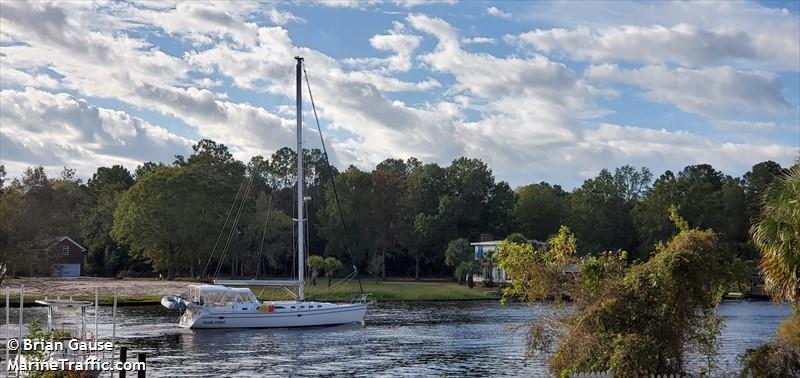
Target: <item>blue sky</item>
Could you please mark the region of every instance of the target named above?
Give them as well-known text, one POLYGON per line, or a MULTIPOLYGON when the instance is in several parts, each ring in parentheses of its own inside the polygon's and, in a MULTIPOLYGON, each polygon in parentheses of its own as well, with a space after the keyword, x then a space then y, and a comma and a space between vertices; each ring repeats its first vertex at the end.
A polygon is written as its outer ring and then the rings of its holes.
MULTIPOLYGON (((727 2, 503 2, 453 1, 429 3, 376 1, 262 3, 234 2, 4 2, 0 4, 0 161, 14 177, 27 166, 42 165, 54 175, 65 165, 87 178, 100 165, 122 164, 130 168, 149 160, 171 161, 173 155, 188 153, 193 142, 206 137, 227 145, 242 161, 293 143, 293 56, 304 55, 325 132, 337 165, 370 169, 382 159, 415 157, 445 165, 459 156, 479 157, 490 165, 497 177, 515 186, 544 180, 573 188, 602 169, 629 165, 650 167, 656 174, 698 163, 709 163, 728 174, 739 176, 757 162, 771 159, 788 166, 798 158, 800 142, 800 20, 797 1, 727 2)), ((309 121, 308 147, 319 146, 309 121)))

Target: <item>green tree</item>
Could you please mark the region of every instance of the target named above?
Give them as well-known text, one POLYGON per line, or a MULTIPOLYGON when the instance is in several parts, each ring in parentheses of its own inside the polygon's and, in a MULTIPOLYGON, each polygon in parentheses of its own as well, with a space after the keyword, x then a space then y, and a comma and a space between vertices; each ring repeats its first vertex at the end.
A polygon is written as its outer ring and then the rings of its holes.
POLYGON ((513 234, 508 235, 505 240, 514 243, 526 243, 528 242, 528 238, 524 235, 521 233, 511 233, 513 234))
POLYGON ((387 159, 377 165, 375 170, 370 173, 372 195, 365 200, 371 204, 370 220, 367 225, 371 234, 372 244, 381 257, 381 279, 386 280, 386 257, 394 252, 399 252, 402 232, 407 230, 411 227, 403 227, 410 223, 404 210, 407 200, 406 182, 408 177, 408 167, 403 160, 395 159, 387 159))
POLYGON ((559 227, 563 222, 567 209, 567 193, 558 185, 552 186, 544 181, 540 183, 523 186, 517 189, 517 198, 513 212, 513 216, 519 231, 537 240, 544 241, 551 235, 557 232, 559 227))
POLYGON ((325 273, 328 279, 328 287, 331 287, 332 282, 332 278, 335 273, 343 267, 343 263, 336 258, 337 257, 329 256, 324 259, 324 267, 325 273))
POLYGON ((637 201, 649 190, 653 175, 651 171, 646 167, 642 167, 638 170, 629 165, 625 165, 616 169, 615 168, 614 179, 618 187, 622 189, 622 193, 627 200, 637 201))
POLYGON ((211 202, 197 186, 203 184, 199 176, 190 169, 182 167, 166 167, 144 176, 122 196, 115 211, 111 235, 116 242, 128 247, 133 257, 145 260, 151 264, 156 271, 165 273, 170 279, 178 271, 191 265, 193 260, 198 257, 198 261, 208 256, 207 245, 215 242, 206 236, 214 233, 217 219, 210 219, 205 213, 204 204, 211 202), (200 251, 206 251, 201 257, 191 255, 200 251))
POLYGON ((787 301, 795 305, 800 304, 800 168, 794 167, 784 175, 778 178, 766 193, 764 197, 760 220, 751 229, 753 241, 762 254, 762 258, 760 267, 765 279, 765 290, 777 301, 787 301))
POLYGON ((286 276, 295 272, 291 269, 296 266, 294 260, 294 246, 296 234, 294 232, 295 225, 293 220, 281 210, 275 207, 274 200, 269 199, 273 195, 260 192, 256 200, 255 211, 244 220, 242 227, 245 233, 241 236, 242 246, 246 252, 241 260, 243 265, 242 274, 250 276, 254 274, 257 278, 264 272, 274 275, 286 276))
POLYGON ((766 161, 753 165, 752 169, 745 173, 742 177, 747 199, 748 215, 754 222, 759 217, 761 210, 765 193, 776 178, 786 173, 787 170, 781 167, 781 165, 773 161, 766 161))
POLYGON ((447 225, 440 221, 438 215, 440 195, 446 191, 445 172, 443 168, 436 164, 422 164, 410 159, 409 164, 411 171, 407 181, 407 188, 408 192, 405 210, 409 213, 410 228, 403 235, 409 239, 404 243, 407 247, 409 254, 415 263, 414 274, 415 280, 420 278, 420 267, 423 262, 433 266, 436 262, 443 261, 443 253, 447 240, 442 229, 447 225))
POLYGON ((755 348, 747 350, 740 358, 743 368, 739 375, 741 378, 760 377, 775 378, 800 376, 800 348, 795 347, 791 347, 781 343, 772 341, 761 345, 755 348))
POLYGON ((131 263, 127 258, 127 251, 119 247, 112 239, 110 235, 113 224, 113 216, 117 205, 123 194, 134 182, 133 178, 128 170, 118 164, 111 167, 100 167, 88 182, 86 203, 82 209, 80 219, 81 237, 88 250, 86 267, 88 272, 109 275, 117 274, 125 264, 130 267, 131 263))
POLYGON ((548 239, 547 246, 544 250, 537 250, 530 244, 526 242, 521 243, 508 240, 501 243, 497 257, 500 268, 504 270, 512 283, 503 290, 503 301, 509 298, 518 298, 527 302, 532 302, 553 298, 558 301, 568 294, 573 284, 573 277, 564 269, 567 265, 576 262, 577 239, 567 226, 561 226, 557 234, 548 239))
POLYGON ((21 180, 14 179, 11 184, 0 192, 0 210, 3 210, 0 234, 0 252, 11 274, 25 273, 30 274, 34 273, 49 274, 49 268, 41 269, 50 265, 50 256, 31 255, 30 250, 40 250, 46 246, 57 236, 69 236, 79 240, 79 216, 81 204, 85 201, 84 189, 79 180, 74 179, 74 170, 64 169, 59 179, 50 179, 42 166, 25 169, 21 180))
POLYGON ((774 301, 787 301, 794 306, 795 312, 782 322, 778 330, 778 340, 769 342, 747 351, 740 357, 743 366, 742 377, 756 376, 775 377, 800 375, 800 285, 800 216, 800 165, 796 165, 773 180, 771 176, 780 167, 768 162, 759 168, 753 167, 753 173, 746 179, 751 183, 755 180, 765 184, 750 186, 751 193, 761 193, 761 212, 757 222, 751 228, 752 239, 762 256, 760 267, 765 283, 765 289, 774 301), (766 183, 772 181, 771 185, 766 189, 766 183))
POLYGON ((475 262, 473 249, 470 245, 468 240, 463 238, 453 240, 449 243, 445 252, 445 264, 450 267, 454 267, 454 273, 460 284, 464 282, 464 279, 468 279, 469 275, 473 274, 477 267, 475 262))
POLYGON ((514 193, 505 182, 496 183, 492 172, 485 163, 477 159, 461 158, 453 161, 445 170, 446 191, 439 199, 439 207, 437 221, 443 223, 442 230, 449 239, 462 235, 466 236, 471 239, 476 239, 483 233, 502 235, 507 234, 510 228, 511 213, 514 205, 514 193))
MULTIPOLYGON (((377 256, 379 266, 382 260, 380 254, 374 254, 371 231, 372 211, 371 207, 372 203, 369 199, 372 194, 372 182, 369 173, 360 170, 353 165, 343 172, 335 177, 336 186, 341 207, 341 215, 337 205, 332 186, 328 186, 325 191, 325 201, 323 207, 320 211, 320 229, 327 241, 325 254, 336 256, 343 260, 350 261, 356 265, 373 265, 373 256, 377 256)), ((371 274, 376 274, 372 270, 368 269, 371 274)))
POLYGON ((24 251, 26 247, 32 246, 34 230, 25 223, 25 195, 19 185, 11 185, 0 192, 0 234, 0 264, 4 265, 8 269, 8 273, 15 274, 23 268, 23 261, 24 251))
POLYGON ((325 269, 325 260, 322 256, 316 255, 309 255, 307 262, 308 267, 312 270, 311 276, 312 280, 312 285, 316 286, 316 279, 319 273, 319 271, 325 269))
POLYGON ((157 163, 148 161, 138 166, 135 170, 133 176, 135 180, 138 180, 147 174, 154 172, 160 168, 166 166, 160 162, 157 163))
POLYGON ((644 258, 652 251, 655 244, 668 240, 676 233, 675 228, 664 219, 670 205, 677 205, 682 214, 692 227, 711 229, 718 233, 720 238, 734 249, 741 258, 753 258, 747 243, 747 210, 745 190, 742 180, 724 175, 707 164, 686 166, 676 177, 668 171, 658 179, 652 189, 647 192, 641 202, 636 204, 633 212, 638 236, 640 240, 638 257, 644 258))
POLYGON ((631 250, 635 248, 635 234, 631 212, 633 204, 629 199, 628 187, 625 183, 625 176, 619 169, 614 174, 604 169, 594 178, 586 180, 582 186, 569 195, 570 210, 565 222, 574 232, 580 242, 579 249, 582 254, 597 254, 603 251, 620 249, 631 250))
POLYGON ((635 257, 646 260, 659 242, 668 240, 678 232, 669 218, 669 211, 670 206, 681 203, 681 196, 677 179, 673 173, 668 170, 657 179, 651 189, 646 192, 642 200, 636 203, 632 212, 639 243, 637 247, 638 253, 635 257))
MULTIPOLYGON (((216 253, 218 267, 226 262, 220 260, 230 245, 224 238, 220 244, 217 235, 241 236, 241 227, 230 230, 232 222, 226 224, 226 215, 230 213, 232 199, 239 197, 234 204, 245 208, 243 201, 248 201, 247 195, 237 195, 237 188, 247 187, 244 177, 245 166, 233 158, 225 146, 208 140, 202 140, 193 147, 194 153, 187 159, 177 158, 175 166, 158 169, 141 177, 121 198, 114 213, 114 221, 111 235, 114 241, 129 248, 131 256, 150 262, 156 271, 163 272, 172 277, 177 273, 196 275, 204 270, 212 251, 216 253)), ((242 259, 239 264, 231 263, 230 268, 244 265, 242 259)), ((231 260, 239 256, 232 252, 231 260)), ((240 219, 236 212, 234 220, 240 219)))
POLYGON ((552 374, 561 375, 585 371, 611 371, 615 376, 624 377, 657 374, 685 374, 685 354, 691 347, 707 357, 708 371, 712 369, 716 346, 716 337, 721 328, 721 319, 715 311, 730 280, 727 263, 729 259, 717 236, 710 230, 681 230, 668 244, 659 244, 653 257, 646 262, 628 266, 624 253, 608 253, 579 260, 577 276, 562 268, 573 261, 575 241, 566 230, 549 243, 546 252, 536 252, 530 245, 506 243, 501 245, 500 263, 512 278, 514 284, 503 293, 505 298, 512 296, 528 301, 534 301, 567 292, 574 301, 575 311, 558 319, 554 324, 541 320, 533 323, 528 334, 529 353, 549 350, 557 339, 557 347, 549 362, 552 374))

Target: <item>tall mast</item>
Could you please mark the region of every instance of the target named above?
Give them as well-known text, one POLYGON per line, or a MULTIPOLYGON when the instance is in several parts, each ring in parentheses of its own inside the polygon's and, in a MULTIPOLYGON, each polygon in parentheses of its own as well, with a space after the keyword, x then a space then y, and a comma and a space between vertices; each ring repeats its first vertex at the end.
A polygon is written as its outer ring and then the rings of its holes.
POLYGON ((297 235, 298 257, 299 261, 298 266, 298 282, 299 280, 298 295, 300 301, 304 300, 304 219, 303 202, 304 198, 303 147, 302 112, 302 82, 303 58, 297 55, 295 58, 297 62, 296 69, 296 93, 297 151, 297 207, 298 231, 297 235))

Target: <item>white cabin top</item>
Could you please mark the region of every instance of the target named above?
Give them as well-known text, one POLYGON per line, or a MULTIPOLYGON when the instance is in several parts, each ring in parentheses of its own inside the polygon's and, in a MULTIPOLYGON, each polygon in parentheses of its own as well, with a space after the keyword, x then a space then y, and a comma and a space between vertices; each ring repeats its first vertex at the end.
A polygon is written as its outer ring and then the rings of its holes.
POLYGON ((232 303, 239 302, 258 302, 257 298, 253 292, 248 288, 233 288, 220 285, 214 285, 202 284, 200 285, 189 285, 189 297, 192 302, 232 303))

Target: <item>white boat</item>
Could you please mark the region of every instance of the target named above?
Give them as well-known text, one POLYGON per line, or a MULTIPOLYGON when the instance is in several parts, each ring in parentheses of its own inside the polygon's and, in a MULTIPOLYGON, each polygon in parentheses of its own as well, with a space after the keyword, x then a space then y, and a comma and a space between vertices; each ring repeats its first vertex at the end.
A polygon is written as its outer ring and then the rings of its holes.
MULTIPOLYGON (((366 295, 362 294, 349 303, 333 303, 310 301, 305 301, 304 292, 304 221, 297 221, 298 279, 289 281, 265 280, 215 280, 213 285, 205 284, 189 285, 188 296, 166 296, 162 298, 162 305, 171 310, 183 310, 179 323, 180 327, 196 329, 207 328, 271 328, 324 326, 363 322, 369 302, 366 295), (230 286, 260 286, 297 287, 297 300, 287 301, 259 301, 250 288, 230 286)), ((297 56, 297 151, 303 151, 302 134, 302 84, 303 58, 297 56)), ((303 214, 303 185, 304 181, 303 166, 303 153, 297 153, 297 214, 303 214)))
POLYGON ((299 300, 291 301, 259 301, 249 288, 234 288, 221 285, 189 285, 189 300, 190 304, 180 317, 180 326, 186 328, 259 328, 323 326, 362 322, 367 309, 367 300, 355 301, 354 303, 342 304, 299 300))

